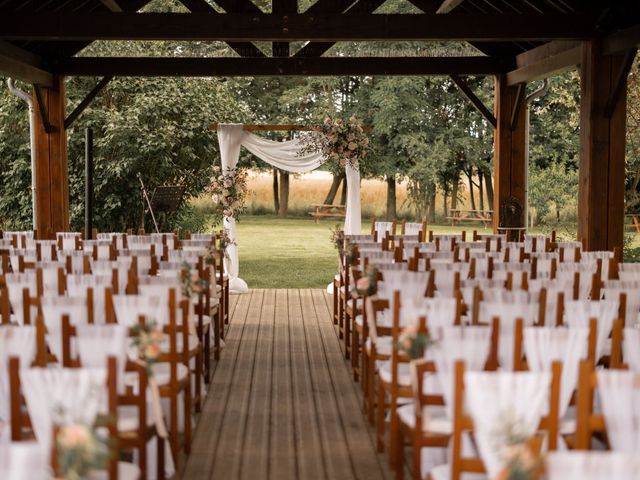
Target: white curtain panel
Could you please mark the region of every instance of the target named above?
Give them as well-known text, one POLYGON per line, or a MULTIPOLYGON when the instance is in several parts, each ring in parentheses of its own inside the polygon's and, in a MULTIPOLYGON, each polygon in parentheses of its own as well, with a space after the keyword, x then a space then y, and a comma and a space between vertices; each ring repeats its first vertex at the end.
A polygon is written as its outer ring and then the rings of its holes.
POLYGON ((640 453, 640 375, 634 372, 618 370, 597 371, 598 389, 602 402, 602 406, 608 437, 613 451, 637 454, 640 453))
POLYGON ((574 391, 577 385, 579 362, 587 356, 589 331, 585 328, 576 328, 572 329, 547 327, 526 327, 524 331, 524 347, 530 371, 551 371, 551 366, 554 361, 562 362, 561 387, 559 405, 559 419, 563 418, 567 411, 574 391))
MULTIPOLYGON (((281 142, 265 139, 245 131, 242 124, 218 124, 218 132, 222 169, 225 173, 229 169, 235 169, 239 159, 241 145, 262 160, 277 168, 296 173, 306 173, 318 168, 323 162, 323 157, 321 153, 298 154, 301 146, 299 139, 281 142)), ((345 234, 359 234, 361 230, 360 179, 359 172, 350 166, 346 166, 347 196, 346 216, 344 228, 345 234)), ((248 293, 248 287, 245 281, 239 278, 239 259, 236 245, 230 245, 227 249, 229 259, 225 262, 226 270, 229 276, 229 286, 231 291, 235 293, 248 293)), ((231 240, 236 240, 236 226, 234 217, 225 217, 224 226, 231 240)))
POLYGON ((546 459, 547 480, 640 480, 640 457, 634 455, 617 452, 605 451, 573 451, 569 452, 551 452, 546 459))
POLYGON ((46 479, 51 478, 50 469, 48 462, 48 455, 37 442, 29 441, 21 441, 4 444, 0 444, 0 477, 4 480, 23 480, 46 479))
POLYGON ((465 372, 465 403, 473 419, 475 436, 479 452, 488 474, 488 478, 496 478, 500 471, 504 466, 504 448, 508 446, 508 438, 500 433, 507 428, 514 429, 525 438, 533 436, 537 430, 541 418, 548 409, 551 374, 546 372, 465 372))

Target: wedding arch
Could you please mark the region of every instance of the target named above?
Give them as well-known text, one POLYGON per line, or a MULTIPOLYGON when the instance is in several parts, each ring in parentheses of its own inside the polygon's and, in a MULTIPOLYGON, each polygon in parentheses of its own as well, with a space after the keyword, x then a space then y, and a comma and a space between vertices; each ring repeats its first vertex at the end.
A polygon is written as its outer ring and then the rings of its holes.
MULTIPOLYGON (((304 173, 312 171, 318 168, 326 161, 322 152, 300 152, 303 146, 298 138, 286 141, 273 141, 256 135, 251 131, 284 130, 311 130, 310 128, 295 126, 268 126, 233 124, 217 124, 210 127, 217 130, 220 151, 222 171, 235 170, 239 160, 240 148, 244 147, 258 158, 279 169, 295 173, 304 173)), ((361 232, 360 176, 359 171, 348 163, 345 167, 347 184, 347 197, 344 230, 345 234, 356 234, 361 232)), ((235 293, 248 293, 247 283, 239 277, 239 260, 236 236, 236 219, 232 216, 224 217, 224 227, 227 231, 230 242, 227 248, 226 268, 229 279, 229 289, 235 293)))

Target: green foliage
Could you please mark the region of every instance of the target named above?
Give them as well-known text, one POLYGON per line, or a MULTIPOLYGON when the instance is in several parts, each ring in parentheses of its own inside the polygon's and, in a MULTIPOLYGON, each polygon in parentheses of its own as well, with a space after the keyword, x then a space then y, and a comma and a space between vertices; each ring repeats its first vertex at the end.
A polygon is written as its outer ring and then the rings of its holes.
POLYGON ((535 211, 538 224, 544 224, 550 221, 551 207, 555 208, 555 217, 553 221, 557 224, 561 219, 561 214, 566 207, 571 206, 575 209, 578 190, 578 172, 572 166, 558 162, 549 164, 546 168, 538 168, 535 164, 531 165, 529 172, 529 204, 535 211))

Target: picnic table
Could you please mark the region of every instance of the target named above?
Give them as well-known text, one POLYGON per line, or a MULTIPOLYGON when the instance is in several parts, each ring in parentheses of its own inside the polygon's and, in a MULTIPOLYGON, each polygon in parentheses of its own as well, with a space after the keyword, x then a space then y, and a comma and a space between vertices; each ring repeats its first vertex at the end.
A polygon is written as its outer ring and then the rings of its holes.
POLYGON ((625 216, 628 220, 631 223, 627 223, 626 226, 631 227, 633 228, 636 233, 640 233, 640 214, 638 213, 634 213, 632 214, 626 214, 625 216))
POLYGON ((493 222, 493 210, 477 210, 451 209, 449 212, 449 216, 445 218, 451 221, 451 225, 454 226, 463 221, 470 221, 481 222, 485 228, 493 222))
POLYGON ((321 218, 326 218, 333 217, 344 218, 346 215, 346 206, 342 205, 324 204, 313 204, 314 210, 315 211, 307 213, 315 218, 315 223, 318 224, 321 218))

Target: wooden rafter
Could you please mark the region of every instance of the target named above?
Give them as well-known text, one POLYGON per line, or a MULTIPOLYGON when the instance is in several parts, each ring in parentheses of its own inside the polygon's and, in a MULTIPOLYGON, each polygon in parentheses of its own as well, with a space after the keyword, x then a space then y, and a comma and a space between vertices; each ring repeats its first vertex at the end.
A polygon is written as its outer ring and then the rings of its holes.
POLYGON ((604 109, 604 114, 606 118, 611 118, 623 88, 626 88, 626 80, 633 64, 637 51, 638 50, 634 48, 625 53, 624 59, 621 65, 604 109))
POLYGON ((448 13, 454 9, 464 1, 465 0, 444 0, 438 9, 436 13, 440 14, 444 14, 448 13))
POLYGON ((266 76, 283 75, 287 76, 364 75, 427 75, 476 74, 481 75, 503 73, 511 69, 511 61, 499 58, 483 57, 423 57, 403 58, 372 57, 270 58, 194 58, 158 57, 73 57, 54 66, 56 73, 67 75, 94 76, 112 75, 125 76, 186 76, 196 77, 219 76, 266 76))
POLYGON ((38 56, 15 46, 7 42, 0 41, 0 74, 12 78, 30 83, 48 87, 53 86, 53 76, 48 72, 42 69, 42 59, 38 56))
POLYGON ((108 83, 112 80, 113 76, 104 76, 96 85, 78 105, 67 117, 64 121, 64 126, 67 130, 72 124, 84 111, 90 104, 93 100, 104 88, 108 83))
POLYGON ((52 128, 50 123, 48 114, 41 89, 39 85, 34 85, 34 88, 38 110, 43 126, 44 131, 48 134, 52 132, 52 128))
POLYGON ((348 15, 338 14, 309 15, 305 14, 277 15, 236 14, 212 15, 161 13, 149 13, 33 14, 29 15, 8 13, 0 16, 0 38, 7 39, 34 40, 141 40, 300 41, 312 40, 327 42, 341 41, 394 40, 461 40, 468 41, 578 39, 596 36, 597 32, 592 18, 584 15, 497 15, 475 16, 472 21, 468 16, 419 14, 360 14, 357 21, 348 15))
POLYGON ((458 75, 450 75, 451 79, 462 92, 474 106, 495 129, 497 126, 497 121, 494 115, 484 104, 471 89, 465 81, 458 75))
MULTIPOLYGON (((297 0, 272 0, 272 14, 297 14, 297 0)), ((287 42, 273 42, 272 47, 272 55, 275 57, 290 57, 290 44, 287 42)))
MULTIPOLYGON (((231 48, 242 57, 265 57, 264 53, 260 50, 251 42, 226 42, 229 47, 231 48)), ((200 13, 217 14, 218 12, 205 0, 179 0, 191 13, 200 13)))
POLYGON ((519 84, 514 104, 512 109, 510 121, 510 127, 513 132, 516 128, 518 116, 522 102, 523 97, 525 94, 526 88, 526 84, 523 83, 519 84))

